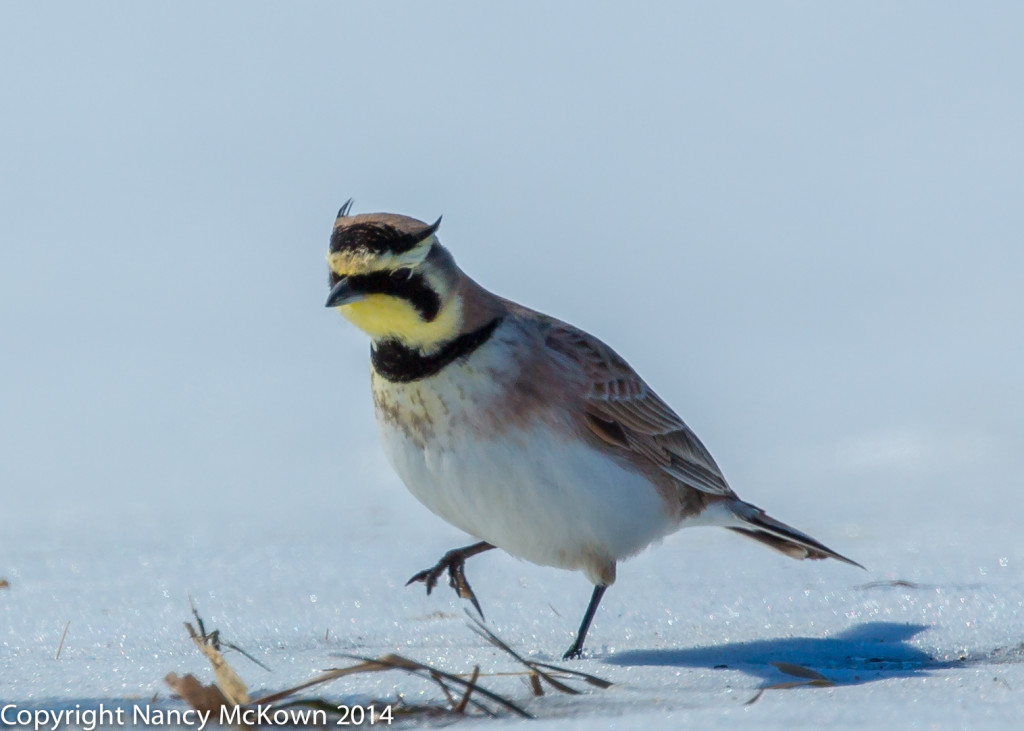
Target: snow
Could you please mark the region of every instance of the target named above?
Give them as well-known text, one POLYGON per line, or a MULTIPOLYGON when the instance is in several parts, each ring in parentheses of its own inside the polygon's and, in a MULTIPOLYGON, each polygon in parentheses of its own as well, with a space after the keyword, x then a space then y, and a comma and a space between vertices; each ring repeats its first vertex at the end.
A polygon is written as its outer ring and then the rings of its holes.
MULTIPOLYGON (((432 221, 445 214, 438 236, 482 286, 578 325, 617 348, 700 435, 740 496, 866 566, 794 561, 721 529, 688 529, 622 565, 594 621, 580 668, 615 682, 611 689, 534 698, 520 676, 484 677, 539 718, 528 728, 1020 727, 1024 648, 1024 340, 1020 336, 1023 305, 1024 5, 909 4, 623 3, 407 4, 400 9, 376 3, 203 3, 201 16, 160 3, 120 3, 116 17, 84 3, 4 3, 0 32, 4 112, 0 117, 0 580, 0 703, 21 709, 184 708, 162 680, 169 673, 214 676, 185 631, 190 595, 206 624, 271 668, 226 655, 254 692, 287 688, 349 658, 393 652, 455 672, 520 669, 469 629, 464 602, 443 585, 431 596, 404 581, 468 538, 419 507, 384 462, 373 424, 365 338, 325 308, 327 239, 337 206, 352 195, 356 212, 389 210, 432 221), (759 690, 795 680, 771 663, 812 668, 835 686, 759 690)), ((466 570, 493 631, 524 655, 560 663, 592 590, 583 576, 526 564, 494 551, 471 559, 466 570)), ((344 702, 389 697, 438 702, 438 688, 399 673, 351 676, 316 691, 344 702)), ((522 725, 506 718, 465 720, 460 727, 522 725)))
MULTIPOLYGON (((533 698, 521 677, 486 678, 485 685, 514 699, 540 720, 539 728, 751 727, 757 728, 898 726, 1005 727, 1016 724, 1024 678, 1024 555, 1015 531, 1016 516, 965 503, 951 521, 956 486, 940 485, 926 504, 890 496, 845 490, 825 500, 791 495, 801 515, 772 511, 869 566, 868 573, 834 562, 795 562, 719 529, 685 530, 622 566, 592 628, 586 659, 566 664, 615 682, 611 689, 533 698), (837 684, 833 687, 766 690, 754 704, 745 705, 764 686, 796 680, 771 665, 780 661, 813 669, 837 684)), ((206 624, 271 668, 269 673, 234 652, 226 655, 254 692, 281 689, 308 679, 320 669, 351 664, 345 655, 378 656, 392 651, 452 672, 519 670, 516 663, 472 632, 461 601, 444 585, 428 598, 420 585, 403 587, 405 579, 466 539, 418 506, 389 473, 370 489, 346 490, 330 511, 306 503, 301 494, 280 495, 277 503, 166 505, 157 514, 114 513, 61 515, 59 509, 14 533, 2 572, 12 585, 0 594, 4 686, 0 699, 21 709, 129 708, 155 700, 154 709, 185 709, 161 681, 170 671, 212 682, 212 673, 183 630, 190 594, 206 624), (58 660, 54 657, 64 625, 71 622, 58 660)), ((466 569, 492 629, 522 655, 558 664, 585 607, 590 587, 581 576, 530 565, 493 552, 473 558, 466 569)), ((439 700, 437 688, 399 673, 347 677, 314 692, 342 703, 403 696, 408 701, 439 700)), ((465 720, 463 726, 518 724, 511 718, 465 720)))

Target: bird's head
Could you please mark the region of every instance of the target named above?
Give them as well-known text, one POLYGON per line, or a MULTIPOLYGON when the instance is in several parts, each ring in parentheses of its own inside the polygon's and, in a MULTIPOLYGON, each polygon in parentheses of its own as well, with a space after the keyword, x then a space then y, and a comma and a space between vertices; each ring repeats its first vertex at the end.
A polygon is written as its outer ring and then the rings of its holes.
POLYGON ((449 253, 439 244, 436 235, 441 219, 431 224, 401 215, 380 213, 349 215, 350 200, 339 211, 333 228, 328 255, 331 289, 325 306, 335 307, 351 322, 370 335, 374 341, 397 340, 406 346, 429 352, 458 335, 463 323, 462 298, 458 293, 459 273, 449 253))

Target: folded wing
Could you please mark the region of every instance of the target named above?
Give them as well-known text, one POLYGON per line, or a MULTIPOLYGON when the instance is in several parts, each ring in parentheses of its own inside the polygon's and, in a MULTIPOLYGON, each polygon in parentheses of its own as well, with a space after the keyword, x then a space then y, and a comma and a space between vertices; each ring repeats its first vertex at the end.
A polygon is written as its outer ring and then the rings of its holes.
POLYGON ((589 386, 585 404, 587 426, 599 437, 610 444, 628 449, 648 459, 667 473, 686 485, 713 495, 734 496, 721 471, 708 451, 693 432, 671 408, 642 380, 629 364, 604 343, 586 333, 564 323, 552 324, 546 335, 546 345, 579 368, 589 386))

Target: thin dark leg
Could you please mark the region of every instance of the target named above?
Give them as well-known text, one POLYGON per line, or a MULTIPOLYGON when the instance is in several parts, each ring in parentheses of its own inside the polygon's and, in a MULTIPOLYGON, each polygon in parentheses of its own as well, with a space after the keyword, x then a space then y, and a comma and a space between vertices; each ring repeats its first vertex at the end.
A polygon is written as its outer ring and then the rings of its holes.
POLYGON ((563 659, 575 659, 582 657, 583 644, 594 616, 607 587, 603 585, 596 585, 574 642, 567 652, 563 655, 563 659))
POLYGON ((492 544, 482 541, 472 545, 448 551, 435 566, 417 573, 406 583, 406 587, 415 582, 421 582, 425 583, 428 596, 436 585, 441 574, 447 571, 449 576, 449 584, 456 592, 460 598, 469 599, 479 614, 483 618, 482 610, 476 597, 464 575, 464 564, 467 559, 478 554, 494 548, 492 544))

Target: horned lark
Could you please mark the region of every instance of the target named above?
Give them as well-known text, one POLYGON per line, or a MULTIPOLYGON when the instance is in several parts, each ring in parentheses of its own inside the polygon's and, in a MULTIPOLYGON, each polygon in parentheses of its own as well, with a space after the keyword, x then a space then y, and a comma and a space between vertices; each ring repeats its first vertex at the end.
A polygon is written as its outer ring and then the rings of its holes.
POLYGON ((437 236, 440 219, 431 224, 396 214, 350 214, 351 200, 338 213, 329 245, 330 292, 326 303, 371 336, 371 384, 379 429, 388 458, 412 494, 434 513, 479 541, 449 552, 434 566, 413 576, 408 583, 425 582, 428 594, 445 571, 458 594, 480 608, 462 570, 467 558, 494 548, 541 565, 582 571, 596 587, 566 658, 579 657, 591 621, 607 587, 615 581, 617 564, 679 528, 700 525, 723 526, 797 559, 829 557, 859 565, 737 497, 699 438, 620 356, 600 340, 568 324, 488 292, 460 270, 437 236))

